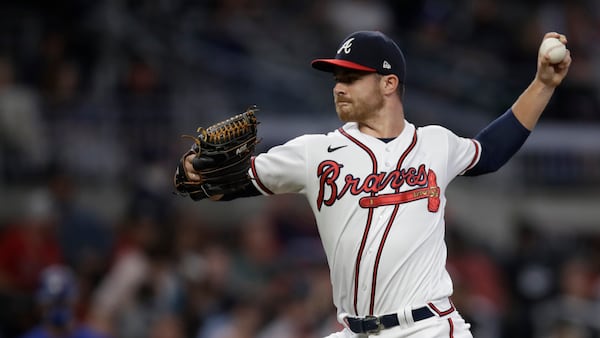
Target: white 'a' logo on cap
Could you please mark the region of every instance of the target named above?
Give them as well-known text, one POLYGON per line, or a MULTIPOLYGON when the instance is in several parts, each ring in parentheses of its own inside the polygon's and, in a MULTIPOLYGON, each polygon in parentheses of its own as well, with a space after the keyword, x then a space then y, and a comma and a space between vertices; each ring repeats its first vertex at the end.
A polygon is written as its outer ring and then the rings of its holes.
POLYGON ((349 54, 351 51, 352 42, 355 38, 354 37, 345 41, 343 45, 338 49, 337 54, 341 53, 342 51, 343 50, 345 54, 349 54))

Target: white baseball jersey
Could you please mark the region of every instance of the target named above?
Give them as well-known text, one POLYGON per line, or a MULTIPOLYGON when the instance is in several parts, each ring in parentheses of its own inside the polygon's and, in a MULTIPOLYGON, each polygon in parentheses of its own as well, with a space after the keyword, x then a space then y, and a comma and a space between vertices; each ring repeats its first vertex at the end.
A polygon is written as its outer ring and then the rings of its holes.
POLYGON ((475 140, 459 137, 443 127, 433 126, 418 128, 406 121, 404 130, 398 137, 387 143, 359 131, 357 123, 348 123, 337 130, 324 135, 306 135, 298 137, 253 158, 250 174, 256 187, 264 194, 300 193, 306 196, 314 213, 330 269, 334 303, 340 315, 364 316, 394 313, 408 306, 420 305, 450 296, 452 292, 452 282, 445 268, 446 250, 444 239, 444 208, 446 201, 444 194, 450 181, 476 164, 479 159, 480 144, 475 140))

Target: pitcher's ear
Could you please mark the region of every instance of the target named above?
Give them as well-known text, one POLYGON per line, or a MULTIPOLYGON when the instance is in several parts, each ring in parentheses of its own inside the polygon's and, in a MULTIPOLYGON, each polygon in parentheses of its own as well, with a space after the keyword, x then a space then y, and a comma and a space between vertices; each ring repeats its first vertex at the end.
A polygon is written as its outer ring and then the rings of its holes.
POLYGON ((392 74, 393 75, 383 75, 381 81, 382 85, 382 89, 386 94, 390 94, 394 92, 398 91, 398 88, 401 84, 398 77, 397 76, 392 74))

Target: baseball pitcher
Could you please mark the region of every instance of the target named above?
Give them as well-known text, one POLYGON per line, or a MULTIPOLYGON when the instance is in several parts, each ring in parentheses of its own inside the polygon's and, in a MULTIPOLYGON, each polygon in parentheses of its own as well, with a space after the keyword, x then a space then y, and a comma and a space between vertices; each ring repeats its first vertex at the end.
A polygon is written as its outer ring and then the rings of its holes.
MULTIPOLYGON (((312 67, 332 74, 335 80, 333 95, 338 118, 345 123, 338 129, 323 135, 302 135, 255 157, 252 153, 256 142, 256 120, 254 107, 242 114, 200 131, 191 150, 182 157, 174 177, 176 190, 196 200, 207 199, 224 201, 246 196, 298 193, 306 197, 313 211, 329 266, 338 320, 345 328, 328 337, 414 337, 425 338, 472 337, 469 327, 451 301, 453 285, 445 266, 447 250, 444 240, 444 212, 447 186, 457 175, 474 176, 496 171, 518 151, 533 129, 555 90, 567 74, 571 61, 569 51, 559 63, 552 63, 548 54, 539 53, 535 77, 512 106, 473 138, 460 137, 442 126, 416 127, 405 119, 402 101, 406 68, 403 54, 395 42, 380 32, 359 30, 345 38, 338 48, 334 58, 313 60, 312 67)), ((541 39, 556 38, 566 45, 566 36, 551 31, 541 39)))

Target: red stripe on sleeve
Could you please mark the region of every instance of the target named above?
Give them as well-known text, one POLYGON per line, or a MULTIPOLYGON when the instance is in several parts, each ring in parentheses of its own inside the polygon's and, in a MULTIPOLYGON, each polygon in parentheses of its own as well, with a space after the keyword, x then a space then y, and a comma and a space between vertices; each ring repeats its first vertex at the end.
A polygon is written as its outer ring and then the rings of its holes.
POLYGON ((255 160, 256 156, 252 156, 251 159, 251 166, 252 174, 254 178, 254 180, 260 189, 269 195, 274 195, 274 193, 263 184, 259 178, 256 169, 255 164, 255 160))
POLYGON ((479 159, 480 150, 480 146, 478 142, 472 139, 471 141, 472 141, 475 147, 475 153, 473 158, 471 162, 467 167, 466 171, 470 169, 476 164, 478 159, 479 159))

